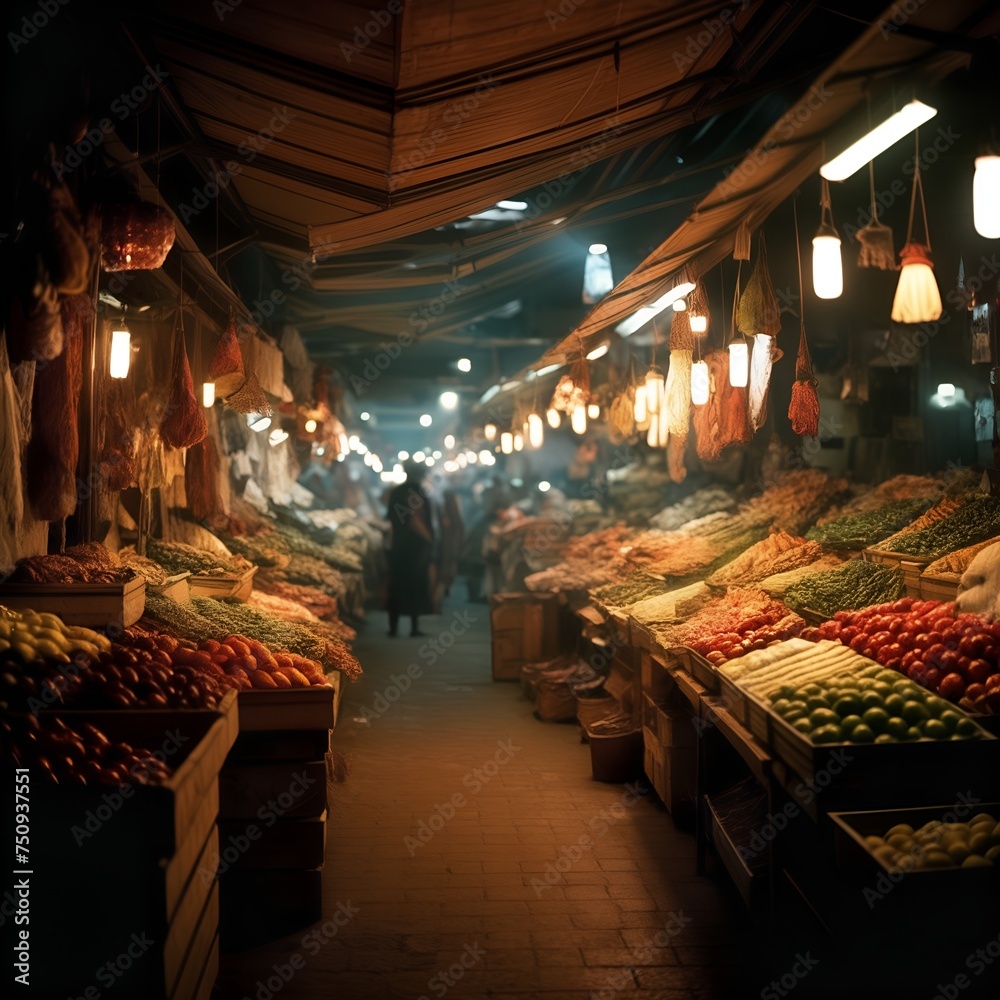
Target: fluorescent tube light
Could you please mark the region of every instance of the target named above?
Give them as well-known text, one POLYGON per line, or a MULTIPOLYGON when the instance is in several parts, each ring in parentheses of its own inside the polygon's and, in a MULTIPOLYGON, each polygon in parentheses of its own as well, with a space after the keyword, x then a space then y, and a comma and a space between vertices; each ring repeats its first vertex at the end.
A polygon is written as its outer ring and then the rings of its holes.
POLYGON ((615 327, 616 331, 623 336, 628 336, 637 331, 651 319, 679 299, 688 294, 696 288, 695 284, 691 282, 682 282, 669 290, 651 304, 642 307, 615 327))
POLYGON ((828 180, 843 181, 899 140, 936 115, 938 110, 917 100, 913 100, 820 168, 820 175, 828 180))

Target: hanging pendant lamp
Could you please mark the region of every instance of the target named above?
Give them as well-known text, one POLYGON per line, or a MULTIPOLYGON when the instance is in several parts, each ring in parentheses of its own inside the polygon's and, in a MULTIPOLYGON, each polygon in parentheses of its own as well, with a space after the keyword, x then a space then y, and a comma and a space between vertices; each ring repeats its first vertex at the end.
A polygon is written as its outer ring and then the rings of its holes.
POLYGON ((977 157, 975 161, 975 171, 973 185, 974 226, 978 234, 989 239, 1000 239, 1000 155, 991 154, 977 157))
POLYGON ((929 233, 920 166, 919 129, 916 133, 916 148, 914 180, 912 189, 910 216, 906 244, 900 252, 901 270, 890 317, 894 322, 914 324, 937 321, 943 310, 939 288, 933 271, 929 233), (924 243, 912 240, 918 193, 924 222, 924 243))
POLYGON ((698 406, 707 404, 710 393, 710 375, 707 361, 699 360, 692 364, 691 373, 691 396, 692 404, 698 406))
POLYGON ((832 299, 840 297, 843 291, 843 269, 841 247, 841 241, 833 222, 831 201, 828 182, 824 177, 821 181, 821 224, 812 242, 813 248, 812 260, 814 292, 820 299, 832 299))

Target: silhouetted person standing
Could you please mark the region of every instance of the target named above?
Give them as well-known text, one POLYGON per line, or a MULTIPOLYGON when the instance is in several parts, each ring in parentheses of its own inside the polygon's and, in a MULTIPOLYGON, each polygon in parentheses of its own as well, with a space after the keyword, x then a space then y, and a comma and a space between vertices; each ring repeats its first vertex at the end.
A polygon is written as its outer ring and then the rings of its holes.
POLYGON ((387 603, 390 636, 396 636, 399 617, 407 614, 411 619, 411 636, 419 636, 418 615, 434 613, 431 579, 431 566, 434 542, 434 532, 430 498, 423 486, 425 468, 421 463, 408 462, 404 467, 407 477, 406 482, 395 487, 388 496, 387 517, 391 527, 391 544, 388 558, 389 574, 387 603))

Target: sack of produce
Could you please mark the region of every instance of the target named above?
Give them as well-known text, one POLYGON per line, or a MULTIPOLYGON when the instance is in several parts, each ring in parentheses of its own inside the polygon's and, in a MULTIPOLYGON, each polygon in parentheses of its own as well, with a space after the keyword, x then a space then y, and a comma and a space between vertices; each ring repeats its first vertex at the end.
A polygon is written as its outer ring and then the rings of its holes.
POLYGON ((166 415, 160 426, 160 436, 169 447, 180 448, 191 447, 207 437, 208 429, 204 410, 195 394, 192 375, 186 349, 182 325, 175 333, 172 367, 170 379, 170 394, 166 415))

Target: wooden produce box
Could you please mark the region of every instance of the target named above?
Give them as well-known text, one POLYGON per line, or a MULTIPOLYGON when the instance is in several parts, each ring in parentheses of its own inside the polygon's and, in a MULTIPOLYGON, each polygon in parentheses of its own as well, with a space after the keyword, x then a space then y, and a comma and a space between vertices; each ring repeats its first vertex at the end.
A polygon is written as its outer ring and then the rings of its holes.
POLYGON ((257 730, 331 730, 336 724, 335 705, 337 698, 337 688, 330 686, 309 686, 274 690, 241 690, 238 694, 239 728, 240 733, 257 730))
POLYGON ((920 597, 920 577, 923 570, 933 560, 929 557, 921 557, 881 550, 869 547, 864 550, 862 554, 864 560, 895 567, 901 571, 907 596, 920 597))
POLYGON ((113 636, 119 630, 131 626, 143 615, 146 584, 143 578, 137 577, 124 583, 112 584, 91 584, 87 583, 61 584, 0 583, 0 605, 19 610, 26 609, 58 615, 67 625, 80 626, 109 631, 113 636))
POLYGON ((961 578, 959 574, 952 574, 930 575, 926 573, 921 573, 919 580, 920 597, 925 600, 954 601, 958 595, 961 578))
POLYGON ((560 595, 552 593, 492 594, 489 599, 492 643, 492 667, 494 680, 519 680, 521 666, 528 662, 542 662, 556 658, 561 651, 562 628, 560 595))
POLYGON ((856 804, 858 808, 877 803, 886 806, 897 805, 897 795, 905 794, 912 801, 916 796, 929 803, 953 794, 960 775, 963 786, 974 785, 976 794, 987 792, 1000 793, 1000 740, 983 730, 983 738, 963 741, 921 739, 917 741, 879 744, 814 744, 775 713, 766 710, 769 718, 771 748, 774 755, 787 764, 796 774, 817 786, 839 793, 832 798, 841 809, 856 804), (914 775, 914 780, 900 784, 899 775, 914 775), (822 772, 826 780, 815 781, 822 772))
POLYGON ((318 818, 327 809, 327 775, 325 758, 308 761, 228 761, 219 775, 220 820, 258 820, 273 822, 276 816, 289 819, 318 818))
POLYGON ((148 590, 181 603, 189 603, 191 595, 189 580, 192 575, 189 570, 172 576, 162 585, 147 585, 148 590))
POLYGON ((658 703, 664 703, 674 691, 675 683, 663 662, 649 652, 641 651, 639 655, 639 664, 641 692, 648 695, 658 703))
POLYGON ((253 565, 239 576, 219 575, 192 575, 188 581, 191 597, 202 597, 223 598, 230 597, 245 601, 252 594, 253 580, 258 568, 253 565))
POLYGON ((296 764, 321 759, 330 748, 331 732, 328 728, 311 730, 255 730, 241 731, 227 759, 226 766, 238 761, 255 761, 259 762, 288 761, 296 764))
POLYGON ((694 750, 697 740, 697 733, 691 712, 681 709, 668 709, 657 705, 655 717, 656 721, 656 731, 661 742, 664 746, 680 749, 689 749, 694 750))
POLYGON ((748 909, 755 911, 763 904, 767 895, 767 866, 758 862, 754 867, 750 866, 740 852, 740 846, 735 843, 726 828, 711 798, 707 796, 704 801, 708 817, 707 825, 713 845, 719 858, 724 866, 748 909))
POLYGON ((33 866, 45 873, 32 886, 32 984, 44 995, 78 995, 80 969, 93 968, 96 955, 112 961, 129 953, 130 962, 116 982, 122 995, 176 1000, 206 992, 204 977, 212 976, 211 950, 218 931, 216 872, 218 856, 218 774, 233 735, 225 717, 215 712, 126 711, 72 714, 72 721, 88 720, 101 727, 110 739, 162 751, 175 772, 164 785, 130 785, 128 795, 111 786, 45 786, 38 777, 32 781, 33 866), (87 914, 66 934, 66 912, 87 914))
POLYGON ((693 807, 696 795, 696 751, 694 747, 674 747, 663 744, 657 731, 643 727, 644 762, 646 774, 655 791, 670 813, 679 819, 684 819, 693 807))
POLYGON ((675 664, 697 680, 708 692, 713 694, 718 693, 720 684, 717 670, 705 657, 686 647, 671 647, 664 652, 668 663, 675 664))
POLYGON ((325 859, 327 812, 325 808, 319 817, 296 819, 254 819, 249 823, 245 820, 220 820, 219 827, 220 844, 230 843, 230 838, 238 838, 247 834, 248 827, 254 827, 258 836, 249 839, 249 845, 232 865, 230 871, 246 869, 282 869, 301 870, 321 867, 325 859))

